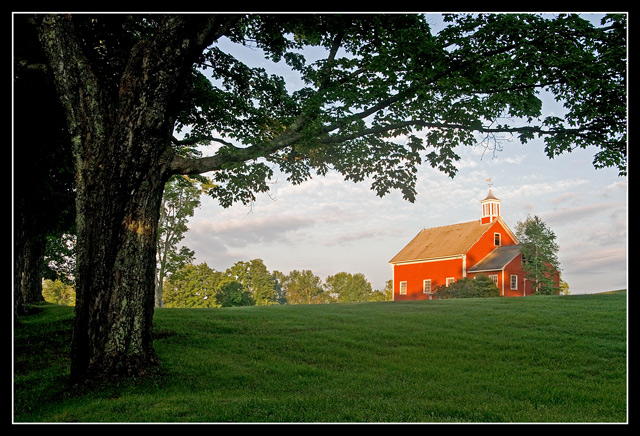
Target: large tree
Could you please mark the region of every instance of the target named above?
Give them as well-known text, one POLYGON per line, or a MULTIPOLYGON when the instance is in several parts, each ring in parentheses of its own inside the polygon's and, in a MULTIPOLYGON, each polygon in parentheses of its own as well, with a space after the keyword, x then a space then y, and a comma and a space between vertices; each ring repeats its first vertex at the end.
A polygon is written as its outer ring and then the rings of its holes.
POLYGON ((515 228, 516 234, 520 244, 523 261, 523 269, 528 280, 532 282, 536 293, 543 294, 559 293, 559 284, 560 264, 557 255, 559 247, 556 241, 556 234, 537 216, 528 216, 525 220, 517 223, 515 228))
POLYGON ((194 215, 196 208, 200 206, 200 198, 202 190, 198 185, 198 181, 179 175, 175 175, 165 185, 160 211, 158 231, 156 280, 155 307, 162 307, 163 301, 163 287, 165 278, 179 268, 192 261, 195 253, 185 246, 178 248, 177 244, 182 240, 188 229, 187 225, 188 219, 194 215))
POLYGON ((266 267, 262 259, 254 259, 248 262, 238 261, 226 271, 226 275, 243 286, 243 290, 247 291, 256 305, 270 305, 277 304, 277 281, 273 274, 266 267))
POLYGON ((550 157, 577 147, 596 147, 595 166, 617 166, 622 174, 626 172, 626 16, 609 17, 598 27, 575 15, 550 16, 503 14, 450 16, 448 28, 434 35, 423 15, 156 15, 146 16, 61 14, 35 17, 48 64, 64 109, 76 165, 77 253, 77 303, 72 349, 72 379, 77 380, 143 373, 157 361, 152 345, 155 245, 162 189, 170 175, 211 172, 216 186, 210 193, 224 205, 251 200, 256 192, 266 191, 274 167, 284 172, 294 184, 334 169, 353 181, 372 180, 372 188, 381 195, 398 188, 409 201, 414 199, 417 166, 425 162, 453 176, 458 158, 453 148, 461 144, 475 144, 481 135, 515 134, 523 141, 543 137, 550 157), (305 83, 300 89, 288 89, 284 79, 245 65, 218 44, 223 37, 235 44, 250 44, 258 54, 289 66, 305 83), (540 91, 548 91, 565 103, 564 117, 542 117, 540 91), (194 144, 213 143, 212 155, 200 157, 187 153, 194 144), (319 47, 324 56, 312 62, 305 59, 303 47, 319 47), (186 134, 177 142, 172 134, 187 127, 186 134))
POLYGON ((157 362, 152 343, 152 319, 154 304, 155 255, 160 204, 164 185, 172 173, 172 162, 176 154, 171 139, 185 82, 190 76, 193 64, 212 41, 223 34, 238 17, 199 15, 135 18, 118 15, 94 16, 49 15, 39 19, 40 36, 66 115, 76 166, 77 251, 75 324, 73 333, 71 377, 75 381, 143 373, 157 362))
POLYGON ((332 295, 336 295, 338 303, 351 302, 368 302, 372 293, 372 288, 370 283, 362 273, 353 274, 344 272, 341 272, 327 277, 325 285, 326 291, 332 295))
POLYGON ((284 292, 287 304, 313 304, 326 302, 327 300, 323 294, 322 282, 321 278, 317 276, 310 270, 294 270, 284 277, 280 272, 275 275, 280 277, 280 283, 284 292))

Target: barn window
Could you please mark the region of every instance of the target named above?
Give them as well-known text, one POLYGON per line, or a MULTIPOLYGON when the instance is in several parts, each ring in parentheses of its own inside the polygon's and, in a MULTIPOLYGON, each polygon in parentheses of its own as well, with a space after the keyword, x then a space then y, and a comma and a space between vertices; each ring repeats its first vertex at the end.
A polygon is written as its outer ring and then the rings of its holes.
POLYGON ((510 289, 513 290, 517 290, 517 286, 518 276, 516 275, 511 275, 510 278, 510 289))
POLYGON ((501 234, 499 233, 494 233, 494 245, 496 246, 500 246, 501 244, 501 234))
POLYGON ((407 282, 405 281, 401 281, 400 284, 399 294, 402 295, 406 295, 407 293, 407 282))
POLYGON ((489 275, 489 277, 497 286, 498 282, 498 275, 489 275))
POLYGON ((455 278, 453 277, 449 277, 451 278, 446 278, 446 286, 448 287, 449 285, 454 283, 455 282, 455 278))
POLYGON ((423 293, 428 294, 426 293, 431 293, 431 279, 426 279, 424 280, 423 281, 423 293))

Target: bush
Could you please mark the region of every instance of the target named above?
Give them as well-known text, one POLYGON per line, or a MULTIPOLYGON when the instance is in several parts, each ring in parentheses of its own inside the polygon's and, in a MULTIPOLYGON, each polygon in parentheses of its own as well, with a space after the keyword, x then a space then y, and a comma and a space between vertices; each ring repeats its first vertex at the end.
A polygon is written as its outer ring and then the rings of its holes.
POLYGON ((42 283, 42 294, 45 301, 49 303, 70 306, 75 306, 75 302, 76 296, 74 287, 64 283, 60 280, 56 279, 57 280, 44 279, 42 283))
POLYGON ((501 295, 499 289, 496 285, 488 276, 481 275, 474 278, 464 278, 453 283, 448 286, 440 286, 436 288, 438 297, 443 299, 456 298, 476 298, 497 297, 501 295))

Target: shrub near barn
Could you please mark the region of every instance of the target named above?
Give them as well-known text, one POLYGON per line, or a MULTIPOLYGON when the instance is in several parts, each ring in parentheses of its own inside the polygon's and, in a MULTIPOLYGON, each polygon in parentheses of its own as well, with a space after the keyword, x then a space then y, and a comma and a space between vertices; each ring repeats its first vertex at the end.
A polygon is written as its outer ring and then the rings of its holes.
POLYGON ((475 278, 469 278, 467 277, 450 284, 448 286, 444 285, 437 287, 437 294, 440 299, 458 298, 475 298, 498 297, 500 296, 500 290, 490 278, 484 275, 480 275, 475 278))

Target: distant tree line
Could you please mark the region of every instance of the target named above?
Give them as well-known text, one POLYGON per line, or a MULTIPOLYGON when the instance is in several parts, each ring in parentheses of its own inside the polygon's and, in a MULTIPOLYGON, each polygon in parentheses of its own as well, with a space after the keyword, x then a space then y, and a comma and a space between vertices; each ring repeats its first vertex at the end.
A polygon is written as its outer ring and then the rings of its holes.
MULTIPOLYGON (((205 263, 194 265, 194 252, 187 247, 179 245, 188 229, 188 220, 200 205, 200 194, 211 187, 210 181, 203 177, 174 176, 166 183, 162 201, 158 236, 157 241, 155 307, 219 307, 282 304, 310 304, 391 300, 393 290, 389 281, 384 290, 374 291, 364 275, 341 272, 327 278, 324 282, 310 270, 292 271, 288 274, 268 270, 261 259, 255 259, 248 262, 239 261, 225 271, 216 271, 205 263)), ((44 258, 42 295, 47 302, 64 305, 75 305, 75 282, 73 272, 75 265, 75 234, 63 234, 49 237, 44 258)))
POLYGON ((247 262, 239 261, 223 272, 212 269, 205 263, 196 264, 190 263, 177 270, 165 280, 163 296, 163 307, 220 307, 285 304, 315 304, 380 301, 391 300, 390 280, 383 290, 373 290, 370 282, 360 273, 352 274, 343 271, 328 277, 324 281, 310 270, 293 270, 288 274, 278 271, 269 271, 261 259, 255 259, 247 262))
MULTIPOLYGON (((373 290, 372 285, 363 274, 342 272, 327 277, 324 281, 310 270, 294 270, 287 274, 279 271, 269 271, 261 259, 255 259, 247 262, 239 261, 224 271, 218 271, 208 266, 205 262, 198 264, 189 262, 176 269, 170 276, 164 279, 164 286, 162 307, 177 308, 206 308, 244 306, 259 306, 289 304, 316 304, 385 301, 392 300, 392 284, 390 279, 382 290, 373 290)), ((45 300, 52 303, 64 305, 75 305, 75 291, 72 284, 64 283, 60 279, 52 280, 48 279, 43 282, 43 295, 45 300)))

